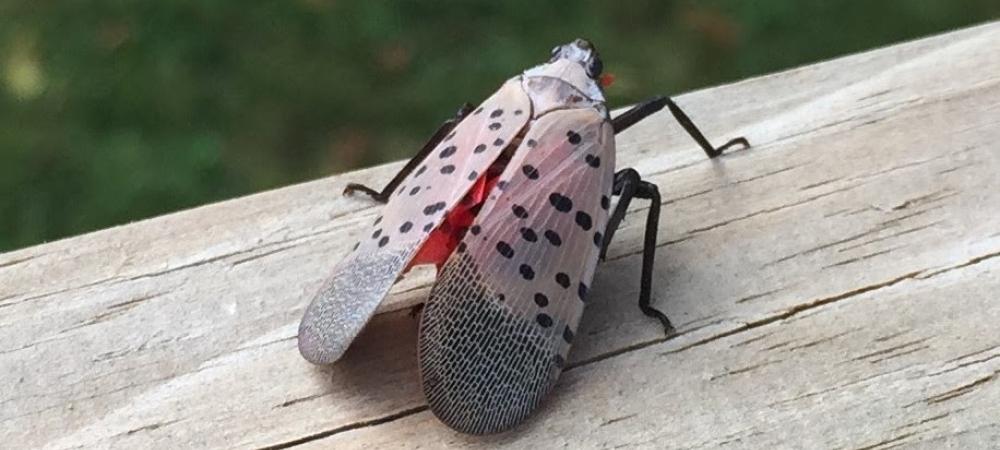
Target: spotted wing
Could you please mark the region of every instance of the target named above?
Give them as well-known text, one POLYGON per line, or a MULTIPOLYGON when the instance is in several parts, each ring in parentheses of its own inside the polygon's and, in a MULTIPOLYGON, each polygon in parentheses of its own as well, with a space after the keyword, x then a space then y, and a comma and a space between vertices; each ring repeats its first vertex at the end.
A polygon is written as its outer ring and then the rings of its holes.
POLYGON ((331 277, 326 281, 307 309, 299 328, 298 340, 300 352, 307 360, 319 364, 331 363, 337 360, 360 331, 424 242, 431 231, 440 225, 445 216, 520 132, 531 115, 529 99, 522 88, 518 77, 507 82, 468 117, 405 179, 389 200, 381 217, 375 220, 371 230, 355 250, 336 266, 331 277))
POLYGON ((419 361, 423 388, 433 413, 458 431, 477 434, 503 431, 524 419, 550 390, 561 370, 583 310, 587 291, 597 265, 603 229, 607 222, 614 167, 614 137, 612 127, 601 115, 589 108, 553 111, 534 122, 460 246, 444 265, 422 315, 419 340, 419 361))

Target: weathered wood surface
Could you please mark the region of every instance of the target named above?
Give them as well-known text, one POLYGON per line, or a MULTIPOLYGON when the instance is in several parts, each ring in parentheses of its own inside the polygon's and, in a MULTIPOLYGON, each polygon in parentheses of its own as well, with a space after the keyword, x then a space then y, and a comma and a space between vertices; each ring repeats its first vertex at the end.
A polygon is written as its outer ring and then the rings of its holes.
POLYGON ((320 448, 477 446, 706 448, 719 447, 889 448, 894 446, 980 448, 1000 447, 1000 45, 999 22, 678 97, 679 101, 716 141, 744 133, 756 146, 710 162, 664 113, 619 136, 620 165, 634 167, 660 185, 664 196, 655 287, 658 305, 673 317, 681 335, 665 341, 656 324, 635 309, 641 219, 631 216, 598 273, 568 371, 542 409, 517 431, 486 438, 460 436, 440 424, 423 406, 415 366, 415 320, 406 308, 426 295, 428 276, 411 277, 339 365, 321 370, 302 361, 295 348, 296 324, 312 292, 378 211, 371 203, 338 195, 346 180, 387 181, 399 163, 298 185, 0 255, 0 446, 13 448, 152 447, 320 448))

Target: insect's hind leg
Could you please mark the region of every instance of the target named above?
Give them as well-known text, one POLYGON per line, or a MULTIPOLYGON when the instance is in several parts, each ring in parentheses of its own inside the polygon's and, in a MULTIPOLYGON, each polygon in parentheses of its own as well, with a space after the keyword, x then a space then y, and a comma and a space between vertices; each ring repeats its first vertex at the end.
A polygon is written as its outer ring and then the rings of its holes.
POLYGON ((674 333, 674 328, 665 314, 650 305, 651 301, 652 280, 661 198, 656 185, 650 182, 642 180, 638 172, 633 169, 629 168, 617 172, 614 179, 613 194, 620 197, 615 209, 609 219, 600 255, 601 260, 605 259, 608 246, 621 223, 630 203, 633 198, 646 199, 650 200, 650 207, 646 219, 640 285, 640 291, 638 304, 640 309, 645 315, 655 318, 661 322, 665 332, 668 336, 674 333))
POLYGON ((369 196, 374 200, 380 203, 386 203, 391 195, 402 182, 455 127, 460 122, 472 111, 473 106, 466 102, 458 111, 455 117, 445 121, 433 135, 418 152, 388 184, 380 191, 359 183, 349 183, 343 191, 343 195, 350 195, 356 192, 361 192, 369 196))
POLYGON ((726 150, 737 145, 741 145, 745 148, 749 148, 750 144, 744 136, 732 139, 720 147, 714 147, 683 110, 671 99, 665 96, 658 96, 639 104, 612 120, 613 127, 616 134, 624 130, 645 118, 657 112, 666 106, 678 122, 699 145, 711 159, 720 155, 726 150))

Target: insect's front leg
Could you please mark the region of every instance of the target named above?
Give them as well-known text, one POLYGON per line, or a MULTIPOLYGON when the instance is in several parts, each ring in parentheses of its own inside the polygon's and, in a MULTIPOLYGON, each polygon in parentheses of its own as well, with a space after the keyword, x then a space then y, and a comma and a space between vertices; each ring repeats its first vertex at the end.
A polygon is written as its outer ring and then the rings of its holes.
POLYGON ((639 308, 645 315, 655 318, 660 321, 667 336, 671 335, 675 332, 671 323, 665 314, 650 305, 651 301, 652 279, 658 228, 658 220, 660 213, 661 198, 656 185, 650 182, 642 180, 638 172, 633 169, 629 168, 620 171, 615 174, 613 189, 613 194, 619 196, 619 200, 608 222, 605 232, 605 236, 600 255, 601 260, 605 259, 608 246, 621 223, 630 203, 633 198, 646 199, 650 200, 650 207, 646 219, 642 264, 640 281, 639 308))
POLYGON ((722 146, 714 147, 683 110, 671 99, 665 96, 659 96, 639 104, 612 120, 613 127, 616 134, 624 130, 647 117, 657 112, 666 106, 678 122, 699 145, 711 159, 720 155, 726 150, 737 145, 741 145, 745 148, 751 147, 745 136, 732 139, 722 146))
POLYGON ((344 195, 350 195, 357 191, 368 195, 374 200, 380 203, 386 203, 389 197, 403 181, 450 132, 472 111, 473 106, 466 102, 458 111, 455 117, 445 121, 420 150, 388 184, 380 191, 359 183, 349 183, 344 190, 344 195))

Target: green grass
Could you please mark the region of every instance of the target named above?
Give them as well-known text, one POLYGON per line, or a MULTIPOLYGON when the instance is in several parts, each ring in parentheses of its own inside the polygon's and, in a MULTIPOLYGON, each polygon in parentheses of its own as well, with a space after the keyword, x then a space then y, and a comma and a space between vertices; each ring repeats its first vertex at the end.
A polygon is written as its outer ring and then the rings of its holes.
POLYGON ((464 101, 479 102, 506 78, 544 59, 552 46, 578 36, 593 39, 617 82, 608 92, 611 106, 620 106, 655 94, 685 91, 940 32, 1000 17, 1000 4, 994 0, 786 1, 728 1, 542 2, 538 1, 470 2, 364 1, 305 0, 280 2, 226 2, 213 0, 154 2, 96 0, 92 2, 26 2, 0 5, 0 252, 406 156, 464 101))

